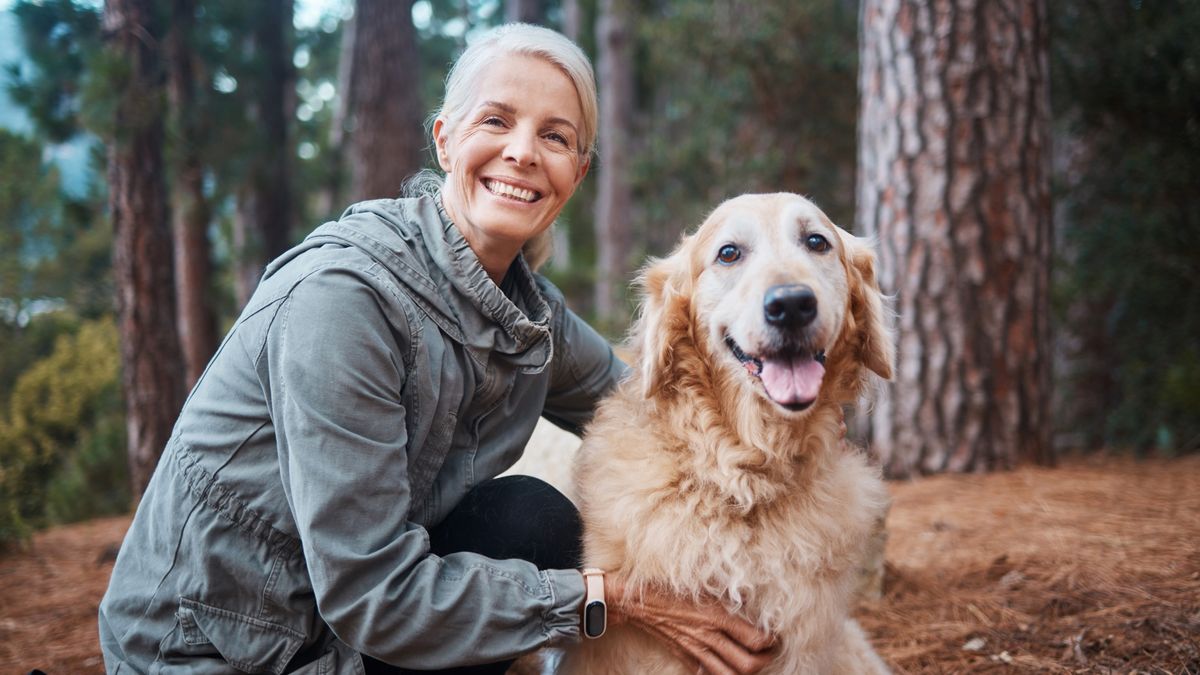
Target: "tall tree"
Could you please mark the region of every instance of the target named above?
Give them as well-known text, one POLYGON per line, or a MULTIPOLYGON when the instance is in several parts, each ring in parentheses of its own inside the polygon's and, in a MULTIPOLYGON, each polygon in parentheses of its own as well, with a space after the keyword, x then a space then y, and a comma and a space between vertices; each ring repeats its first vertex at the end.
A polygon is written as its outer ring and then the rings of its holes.
POLYGON ((421 101, 420 60, 412 17, 412 0, 358 0, 352 27, 352 60, 349 77, 348 110, 352 116, 348 156, 351 172, 350 196, 355 200, 398 196, 404 180, 419 170, 422 164, 422 151, 428 143, 423 131, 423 109, 421 101))
POLYGON ((177 323, 186 369, 186 387, 194 385, 217 346, 216 316, 212 295, 212 266, 208 230, 211 212, 204 189, 205 171, 199 151, 203 138, 203 121, 196 103, 193 40, 195 0, 173 0, 172 25, 167 39, 169 96, 175 144, 173 231, 176 276, 177 323))
POLYGON ((1054 461, 1049 435, 1050 351, 1048 320, 1051 233, 1048 58, 1046 3, 1042 0, 864 0, 861 21, 858 224, 865 233, 878 235, 881 247, 879 276, 883 287, 898 294, 899 342, 897 377, 875 413, 874 445, 891 475, 939 471, 975 471, 1012 466, 1020 457, 1046 463, 1054 461))
POLYGON ((505 10, 504 17, 506 22, 519 22, 535 24, 543 23, 544 19, 540 0, 505 0, 504 4, 505 10))
POLYGON ((563 0, 562 5, 562 31, 565 36, 578 43, 581 35, 581 27, 583 19, 580 4, 580 0, 563 0))
POLYGON ((176 328, 172 257, 163 168, 164 73, 161 68, 163 31, 152 0, 106 0, 103 21, 110 53, 123 67, 116 73, 124 79, 111 89, 118 93, 114 113, 114 134, 108 144, 108 175, 111 217, 114 230, 114 269, 121 350, 122 381, 126 405, 126 421, 131 481, 135 496, 141 496, 169 435, 182 402, 183 388, 180 351, 176 328))
POLYGON ((600 102, 599 141, 602 152, 598 166, 597 193, 595 205, 595 225, 597 248, 597 276, 595 288, 595 315, 600 324, 612 324, 622 313, 620 289, 628 279, 632 252, 632 194, 629 158, 631 154, 634 116, 634 91, 632 9, 628 0, 601 0, 596 23, 596 40, 598 52, 598 79, 600 102))
POLYGON ((250 109, 250 123, 258 135, 254 157, 249 163, 247 179, 238 197, 234 237, 240 260, 235 276, 235 284, 240 306, 248 300, 266 263, 288 248, 293 217, 290 167, 292 148, 289 142, 289 123, 295 108, 294 84, 290 34, 293 29, 293 2, 289 0, 262 0, 253 4, 253 46, 255 70, 255 98, 250 109))

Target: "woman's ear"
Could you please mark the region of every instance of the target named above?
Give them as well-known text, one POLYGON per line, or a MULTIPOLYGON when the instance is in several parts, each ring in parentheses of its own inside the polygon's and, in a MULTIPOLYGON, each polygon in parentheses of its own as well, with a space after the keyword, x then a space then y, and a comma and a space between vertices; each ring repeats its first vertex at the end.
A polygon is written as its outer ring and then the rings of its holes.
POLYGON ((686 257, 678 252, 670 257, 653 261, 645 268, 638 280, 643 292, 643 301, 640 314, 634 325, 633 336, 638 368, 642 379, 643 395, 649 399, 669 385, 673 379, 676 346, 689 334, 690 311, 689 294, 686 287, 686 257))
POLYGON ((577 189, 586 176, 590 168, 591 158, 589 155, 584 155, 580 164, 575 182, 575 186, 577 189))
POLYGON ((876 278, 876 256, 868 241, 848 235, 844 238, 848 244, 847 249, 851 304, 851 312, 858 335, 858 358, 863 365, 884 379, 892 379, 896 356, 895 341, 889 320, 890 316, 876 278))
POLYGON ((439 165, 444 173, 451 173, 451 168, 450 156, 447 148, 449 141, 449 133, 445 118, 439 115, 433 123, 432 134, 439 165))

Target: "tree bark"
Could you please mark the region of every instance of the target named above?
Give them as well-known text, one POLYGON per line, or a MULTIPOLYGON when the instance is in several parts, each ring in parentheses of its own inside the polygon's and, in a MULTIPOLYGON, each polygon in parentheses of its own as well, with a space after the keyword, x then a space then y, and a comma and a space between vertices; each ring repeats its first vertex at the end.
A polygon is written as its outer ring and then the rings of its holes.
POLYGON ((252 37, 259 65, 258 76, 253 84, 257 95, 249 117, 259 133, 259 152, 251 161, 247 183, 238 198, 238 215, 234 220, 237 264, 235 289, 241 306, 249 299, 266 264, 289 248, 293 217, 290 169, 292 150, 289 140, 289 122, 295 110, 294 81, 290 34, 293 23, 293 4, 291 0, 260 0, 254 4, 257 16, 252 37))
POLYGON ((520 22, 534 24, 542 24, 544 21, 540 0, 505 0, 504 4, 505 8, 505 22, 520 22))
POLYGON ((881 251, 879 277, 885 291, 896 293, 899 318, 899 361, 896 377, 874 414, 873 445, 892 477, 920 472, 977 471, 1010 467, 1019 459, 1053 463, 1049 418, 1051 353, 1048 311, 1052 236, 1050 190, 1050 127, 1045 0, 938 0, 930 4, 906 0, 864 0, 861 18, 860 94, 861 102, 857 220, 861 232, 878 236, 881 251))
POLYGON ((175 321, 175 305, 170 236, 163 171, 163 77, 159 47, 163 35, 155 21, 152 0, 107 0, 104 11, 104 26, 110 51, 129 66, 119 90, 114 122, 115 136, 108 145, 108 175, 111 217, 114 229, 114 276, 121 347, 122 381, 126 406, 127 445, 133 495, 141 497, 171 431, 182 402, 183 390, 181 359, 175 321))
POLYGON ((263 233, 264 262, 272 260, 289 247, 293 212, 289 169, 292 152, 289 142, 289 121, 294 117, 295 101, 291 41, 289 37, 293 24, 293 0, 262 0, 262 17, 256 27, 256 39, 265 70, 260 86, 259 111, 265 145, 269 152, 265 157, 258 180, 257 222, 263 233))
POLYGON ((231 223, 231 246, 233 254, 232 277, 235 297, 239 308, 246 305, 254 290, 264 268, 263 247, 260 229, 256 225, 255 214, 257 210, 256 201, 256 192, 250 183, 238 189, 234 211, 231 223))
POLYGON ((597 276, 594 296, 596 317, 601 324, 611 324, 619 314, 621 295, 618 290, 629 278, 632 241, 632 192, 629 170, 633 117, 633 66, 631 22, 631 9, 627 0, 602 0, 596 22, 596 37, 598 54, 599 130, 600 157, 598 163, 597 193, 595 208, 595 225, 597 248, 597 276))
POLYGON ((581 26, 583 19, 579 0, 563 0, 562 5, 562 30, 563 34, 574 42, 579 43, 581 34, 581 26))
POLYGON ((349 156, 351 179, 350 195, 355 200, 398 197, 405 180, 422 167, 422 149, 428 145, 422 125, 423 113, 420 82, 420 60, 412 18, 412 0, 358 0, 354 19, 353 60, 350 70, 349 110, 353 118, 349 140, 349 156))
POLYGON ((203 124, 196 112, 193 48, 195 0, 173 0, 173 24, 167 41, 168 55, 168 86, 178 148, 173 215, 174 258, 176 277, 177 325, 186 368, 185 389, 195 384, 217 346, 216 316, 211 294, 212 276, 211 249, 208 237, 210 209, 204 190, 204 169, 198 150, 203 140, 203 124))

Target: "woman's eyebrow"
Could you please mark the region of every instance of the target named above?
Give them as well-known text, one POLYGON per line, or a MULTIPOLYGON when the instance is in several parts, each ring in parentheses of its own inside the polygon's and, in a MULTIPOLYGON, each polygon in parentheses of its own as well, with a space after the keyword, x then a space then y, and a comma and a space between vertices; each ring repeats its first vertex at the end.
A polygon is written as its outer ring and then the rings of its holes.
POLYGON ((497 101, 492 101, 488 100, 481 103, 479 107, 482 108, 496 108, 504 112, 511 114, 516 114, 516 108, 509 104, 497 101))
MULTIPOLYGON (((517 109, 513 106, 504 102, 488 100, 480 103, 479 108, 495 108, 511 115, 517 113, 517 109)), ((568 119, 559 117, 551 117, 545 121, 551 124, 559 124, 569 126, 574 133, 578 134, 578 129, 576 125, 568 119)))
POLYGON ((556 117, 552 117, 546 121, 552 124, 559 124, 564 125, 570 127, 573 132, 578 133, 578 129, 574 123, 564 118, 556 117))

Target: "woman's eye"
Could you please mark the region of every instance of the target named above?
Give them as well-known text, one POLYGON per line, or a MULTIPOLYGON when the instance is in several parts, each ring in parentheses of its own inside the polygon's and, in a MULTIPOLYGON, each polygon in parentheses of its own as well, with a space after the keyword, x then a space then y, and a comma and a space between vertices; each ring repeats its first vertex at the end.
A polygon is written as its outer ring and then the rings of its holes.
POLYGON ((740 249, 736 246, 731 244, 725 244, 719 250, 717 256, 717 260, 720 264, 727 265, 731 265, 740 259, 742 254, 740 249))
POLYGON ((563 135, 556 132, 551 132, 546 135, 546 138, 554 142, 559 143, 563 145, 568 145, 568 141, 563 135))
POLYGON ((808 249, 817 253, 825 253, 831 249, 831 245, 825 237, 819 234, 810 234, 805 239, 805 244, 808 249))
POLYGON ((499 126, 503 126, 504 124, 503 120, 497 117, 492 116, 484 119, 482 122, 485 125, 499 126))

